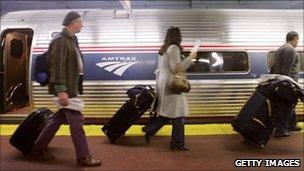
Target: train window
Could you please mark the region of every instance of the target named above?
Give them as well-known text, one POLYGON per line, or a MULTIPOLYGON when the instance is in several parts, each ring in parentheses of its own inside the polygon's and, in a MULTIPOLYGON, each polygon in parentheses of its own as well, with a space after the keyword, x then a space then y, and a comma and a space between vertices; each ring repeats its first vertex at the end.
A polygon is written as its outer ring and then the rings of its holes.
POLYGON ((10 45, 11 43, 10 50, 10 54, 12 58, 20 58, 22 57, 23 49, 23 45, 22 41, 16 39, 12 39, 14 40, 11 40, 10 45))
MULTIPOLYGON (((267 56, 267 66, 269 71, 271 70, 269 69, 273 66, 275 58, 275 51, 270 51, 267 56)), ((303 72, 304 70, 304 52, 302 51, 298 51, 300 63, 300 72, 303 72)))
MULTIPOLYGON (((219 52, 215 51, 213 52, 198 52, 198 57, 195 61, 193 66, 190 67, 187 71, 187 72, 194 73, 213 73, 234 72, 245 72, 249 70, 248 57, 246 53, 244 52, 219 52)), ((185 55, 189 55, 189 52, 186 52, 185 55)))
POLYGON ((270 71, 272 66, 273 66, 275 58, 275 51, 270 51, 269 53, 268 51, 267 58, 267 66, 269 71, 270 71))

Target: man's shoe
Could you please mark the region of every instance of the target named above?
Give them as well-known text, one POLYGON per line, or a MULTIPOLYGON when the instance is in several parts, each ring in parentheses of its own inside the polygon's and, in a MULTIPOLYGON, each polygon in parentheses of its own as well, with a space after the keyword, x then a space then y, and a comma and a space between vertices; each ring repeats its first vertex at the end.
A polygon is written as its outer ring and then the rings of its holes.
POLYGON ((77 164, 81 166, 94 167, 101 166, 101 160, 95 159, 93 158, 89 155, 88 157, 79 159, 77 160, 77 164))
POLYGON ((297 126, 294 127, 290 128, 289 127, 288 131, 301 131, 303 129, 301 127, 297 126))
POLYGON ((289 130, 279 130, 275 131, 275 132, 274 136, 277 137, 288 137, 292 134, 289 132, 287 131, 289 130))
POLYGON ((55 159, 55 155, 54 157, 50 152, 45 151, 43 152, 34 151, 32 150, 29 155, 29 157, 37 159, 46 160, 53 160, 55 159))

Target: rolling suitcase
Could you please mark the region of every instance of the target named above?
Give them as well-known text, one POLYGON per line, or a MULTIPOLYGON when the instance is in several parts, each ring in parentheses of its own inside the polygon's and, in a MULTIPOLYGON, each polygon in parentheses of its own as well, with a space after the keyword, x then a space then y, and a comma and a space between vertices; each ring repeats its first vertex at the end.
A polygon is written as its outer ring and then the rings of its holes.
POLYGON ((32 149, 34 145, 35 140, 36 140, 43 129, 47 123, 49 117, 53 114, 49 109, 45 108, 38 108, 38 109, 29 114, 29 115, 18 127, 10 139, 10 143, 19 150, 25 155, 29 154, 32 149))
POLYGON ((149 109, 150 109, 152 103, 155 97, 155 94, 153 90, 150 86, 138 85, 128 90, 127 93, 130 98, 130 99, 125 102, 124 104, 114 115, 102 128, 102 130, 106 135, 109 139, 111 143, 115 143, 115 142, 119 137, 123 136, 128 129, 149 109))
POLYGON ((273 119, 271 115, 271 105, 269 100, 263 95, 259 91, 255 91, 252 95, 247 101, 239 113, 236 117, 231 124, 234 130, 240 133, 246 141, 260 148, 264 148, 264 147, 270 138, 275 129, 275 125, 273 119))

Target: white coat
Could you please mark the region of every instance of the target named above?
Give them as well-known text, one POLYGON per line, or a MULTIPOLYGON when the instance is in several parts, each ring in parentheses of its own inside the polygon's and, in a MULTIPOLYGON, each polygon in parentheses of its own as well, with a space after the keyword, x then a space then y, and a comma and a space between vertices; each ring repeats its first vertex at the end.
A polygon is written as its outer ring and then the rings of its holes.
POLYGON ((156 88, 158 96, 158 104, 157 111, 159 115, 170 118, 175 118, 184 117, 189 114, 189 108, 187 100, 185 93, 177 94, 173 94, 169 89, 167 85, 173 78, 175 72, 181 72, 179 71, 185 72, 190 67, 192 63, 191 58, 187 58, 181 62, 181 53, 179 47, 175 45, 170 45, 167 50, 162 56, 158 55, 158 66, 156 72, 156 88), (181 67, 175 67, 179 63, 181 67))

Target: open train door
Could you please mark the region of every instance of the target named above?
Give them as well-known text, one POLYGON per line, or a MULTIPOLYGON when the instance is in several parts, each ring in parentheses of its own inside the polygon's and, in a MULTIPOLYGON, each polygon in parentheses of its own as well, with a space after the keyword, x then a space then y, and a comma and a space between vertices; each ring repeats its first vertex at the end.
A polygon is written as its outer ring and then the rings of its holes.
POLYGON ((2 113, 20 108, 28 105, 29 100, 28 83, 28 78, 30 46, 32 46, 27 44, 32 42, 33 31, 28 29, 14 29, 10 30, 6 30, 1 36, 1 45, 0 58, 1 62, 0 67, 1 95, 1 105, 0 109, 2 113))

